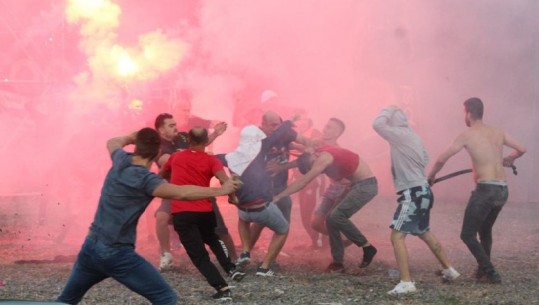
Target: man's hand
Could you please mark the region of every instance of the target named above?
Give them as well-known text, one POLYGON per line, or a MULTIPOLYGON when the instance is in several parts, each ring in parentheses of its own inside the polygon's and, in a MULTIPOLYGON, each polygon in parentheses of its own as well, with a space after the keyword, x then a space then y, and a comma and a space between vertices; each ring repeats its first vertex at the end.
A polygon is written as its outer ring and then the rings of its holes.
POLYGON ((229 204, 238 205, 239 203, 239 201, 237 197, 234 193, 228 195, 228 202, 229 204))
POLYGON ((218 136, 222 135, 226 130, 227 128, 227 123, 225 122, 219 122, 215 124, 214 129, 215 134, 218 136))
POLYGON ((221 187, 220 189, 223 190, 224 194, 231 194, 233 193, 240 188, 242 184, 241 181, 238 180, 228 179, 221 187))
POLYGON ((509 155, 510 156, 508 156, 504 158, 503 159, 503 166, 506 167, 512 167, 515 159, 509 155))
POLYGON ((435 178, 435 175, 429 175, 427 180, 430 187, 431 186, 432 186, 434 182, 435 178))
POLYGON ((266 169, 270 174, 273 177, 277 174, 282 170, 280 165, 277 159, 272 159, 268 161, 266 165, 266 169))

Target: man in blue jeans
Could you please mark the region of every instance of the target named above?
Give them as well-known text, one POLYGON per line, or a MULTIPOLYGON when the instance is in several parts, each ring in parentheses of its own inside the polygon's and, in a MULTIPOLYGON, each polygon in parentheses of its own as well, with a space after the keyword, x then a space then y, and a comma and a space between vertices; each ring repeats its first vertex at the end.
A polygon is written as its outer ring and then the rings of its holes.
POLYGON ((77 305, 91 287, 105 279, 111 277, 147 299, 153 304, 176 304, 178 296, 157 270, 147 261, 135 252, 136 228, 139 218, 154 197, 182 200, 194 200, 230 194, 239 187, 239 183, 229 180, 219 188, 213 188, 194 186, 178 186, 170 184, 149 170, 159 152, 160 142, 159 134, 152 128, 144 128, 137 132, 108 140, 107 145, 113 164, 106 177, 95 216, 67 283, 57 301, 77 305), (135 144, 135 150, 133 154, 125 152, 122 148, 130 144, 135 144))
POLYGON ((486 124, 482 122, 483 110, 483 102, 478 98, 470 98, 464 102, 465 123, 470 128, 458 135, 451 145, 439 156, 428 177, 428 181, 432 184, 436 175, 442 168, 448 159, 465 148, 472 160, 476 188, 472 193, 465 211, 461 234, 461 238, 475 258, 479 266, 476 273, 476 279, 481 282, 494 283, 501 283, 501 277, 492 264, 490 257, 492 245, 492 228, 497 217, 507 200, 508 196, 508 191, 503 167, 512 167, 514 160, 526 153, 526 148, 506 132, 498 128, 486 124), (514 149, 508 156, 502 159, 504 145, 514 149), (479 233, 480 241, 476 238, 479 233))

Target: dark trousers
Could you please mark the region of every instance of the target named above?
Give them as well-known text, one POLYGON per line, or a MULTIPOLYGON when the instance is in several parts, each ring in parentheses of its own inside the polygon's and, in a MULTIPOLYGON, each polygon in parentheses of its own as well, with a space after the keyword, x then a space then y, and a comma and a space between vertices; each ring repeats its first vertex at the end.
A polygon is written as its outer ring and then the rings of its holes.
POLYGON ((345 237, 359 247, 361 247, 366 244, 368 240, 350 219, 356 213, 372 199, 377 195, 378 191, 377 181, 375 177, 371 177, 364 180, 354 182, 351 189, 347 192, 345 196, 330 213, 326 220, 326 226, 328 230, 331 252, 333 258, 333 262, 338 263, 342 263, 344 258, 344 246, 341 237, 341 231, 345 237))
POLYGON ((216 222, 216 218, 214 212, 182 212, 173 214, 173 222, 175 231, 179 234, 180 240, 192 262, 205 278, 211 286, 218 290, 228 285, 216 267, 210 260, 205 244, 209 246, 223 268, 227 273, 235 267, 228 255, 228 251, 224 243, 220 240, 215 232, 216 222))
POLYGON ((476 188, 472 193, 465 211, 461 234, 461 238, 477 261, 480 267, 486 272, 494 271, 494 267, 490 259, 490 255, 492 247, 492 228, 499 214, 507 200, 508 196, 508 190, 506 185, 484 184, 479 183, 476 188), (479 233, 480 242, 476 239, 479 233))

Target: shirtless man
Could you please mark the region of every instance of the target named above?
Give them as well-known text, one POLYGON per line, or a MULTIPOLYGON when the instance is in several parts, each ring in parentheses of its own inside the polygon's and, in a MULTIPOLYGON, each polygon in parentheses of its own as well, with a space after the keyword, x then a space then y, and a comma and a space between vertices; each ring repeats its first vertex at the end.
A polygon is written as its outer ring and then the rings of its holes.
POLYGON ((501 283, 501 277, 494 267, 490 259, 492 244, 492 228, 497 217, 507 200, 508 196, 508 191, 503 167, 512 167, 514 160, 526 153, 526 148, 506 132, 500 129, 486 124, 482 122, 483 110, 483 102, 478 98, 470 98, 464 102, 465 123, 469 128, 456 137, 453 142, 438 158, 428 177, 429 183, 433 182, 436 175, 442 168, 448 159, 465 148, 472 160, 476 188, 472 193, 466 208, 460 237, 475 257, 479 265, 476 274, 476 279, 481 282, 496 283, 501 283), (505 159, 503 153, 504 145, 514 149, 505 159), (480 242, 476 239, 479 233, 480 242))

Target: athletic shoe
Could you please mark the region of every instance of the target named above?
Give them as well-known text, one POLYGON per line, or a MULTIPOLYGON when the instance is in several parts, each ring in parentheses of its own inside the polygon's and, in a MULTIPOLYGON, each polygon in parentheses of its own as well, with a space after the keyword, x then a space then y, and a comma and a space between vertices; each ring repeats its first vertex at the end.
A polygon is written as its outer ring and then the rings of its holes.
POLYGON ((369 266, 377 252, 377 250, 373 245, 367 247, 363 247, 363 253, 364 251, 363 259, 359 267, 361 268, 365 268, 368 266, 369 266))
POLYGON ((344 265, 341 263, 332 262, 325 270, 326 273, 344 273, 345 271, 344 265))
POLYGON ((401 295, 415 292, 416 290, 415 283, 413 282, 408 282, 400 281, 395 287, 393 290, 387 292, 387 294, 392 295, 401 295))
POLYGON ((495 284, 501 284, 502 282, 502 280, 500 274, 495 270, 494 270, 490 272, 484 272, 483 270, 483 274, 479 279, 478 277, 478 282, 482 283, 495 284))
POLYGON ((450 268, 444 269, 441 272, 443 280, 452 281, 456 279, 460 276, 460 273, 456 271, 453 267, 448 267, 450 268))
POLYGON ((232 299, 232 295, 230 289, 225 289, 227 290, 220 290, 212 296, 213 298, 214 299, 220 301, 231 301, 232 299))
POLYGON ((243 251, 240 256, 236 261, 236 266, 244 266, 250 263, 251 259, 250 258, 250 253, 246 251, 243 251))
POLYGON ((161 255, 160 259, 159 270, 162 271, 170 270, 173 266, 172 255, 170 252, 165 252, 161 255))
POLYGON ((275 275, 275 274, 272 270, 268 268, 268 269, 260 267, 258 267, 257 270, 256 275, 258 276, 271 277, 275 275))
POLYGON ((229 272, 229 276, 232 280, 240 282, 238 281, 240 281, 244 278, 245 274, 244 272, 239 271, 236 269, 231 269, 229 272))

